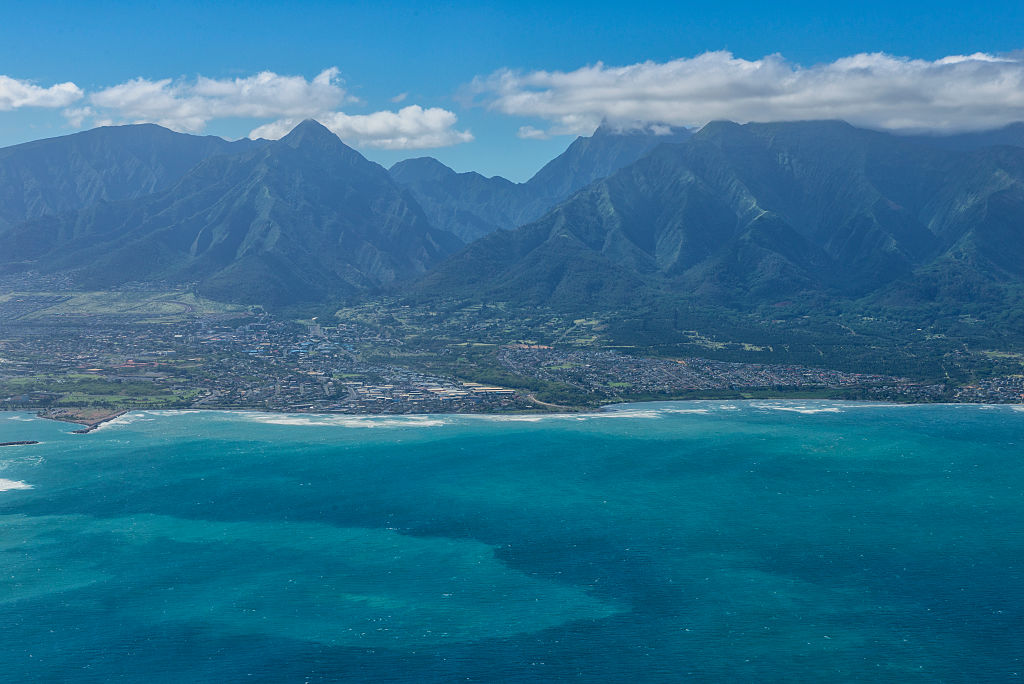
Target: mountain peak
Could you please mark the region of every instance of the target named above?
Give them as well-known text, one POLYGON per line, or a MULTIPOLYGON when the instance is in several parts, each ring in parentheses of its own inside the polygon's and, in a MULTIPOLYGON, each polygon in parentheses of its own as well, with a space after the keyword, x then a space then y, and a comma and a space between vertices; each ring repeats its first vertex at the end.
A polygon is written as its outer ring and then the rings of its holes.
POLYGON ((339 138, 325 126, 314 119, 306 119, 297 125, 285 136, 280 141, 292 147, 297 147, 311 143, 321 145, 341 143, 339 138))
POLYGON ((393 165, 389 171, 396 180, 401 183, 410 183, 426 181, 437 181, 455 175, 456 172, 439 161, 431 157, 420 157, 400 161, 393 165))

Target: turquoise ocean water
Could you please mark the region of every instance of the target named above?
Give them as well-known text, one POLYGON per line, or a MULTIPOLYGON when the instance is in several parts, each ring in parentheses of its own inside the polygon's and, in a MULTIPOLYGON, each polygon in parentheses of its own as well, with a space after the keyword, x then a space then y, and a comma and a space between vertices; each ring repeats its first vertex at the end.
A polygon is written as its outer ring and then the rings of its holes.
POLYGON ((1024 678, 1024 414, 1020 407, 909 406, 767 401, 662 403, 624 406, 598 415, 359 417, 206 412, 133 412, 89 435, 69 435, 70 426, 21 414, 0 414, 0 441, 37 439, 40 445, 0 448, 0 681, 378 681, 382 682, 685 681, 1004 681, 1024 678))

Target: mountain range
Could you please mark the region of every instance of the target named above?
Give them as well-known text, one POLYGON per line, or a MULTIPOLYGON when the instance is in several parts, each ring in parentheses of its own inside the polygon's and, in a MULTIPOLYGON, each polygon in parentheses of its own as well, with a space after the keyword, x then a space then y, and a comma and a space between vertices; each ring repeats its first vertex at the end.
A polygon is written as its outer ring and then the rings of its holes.
MULTIPOLYGON (((321 300, 375 288, 421 273, 463 244, 451 234, 432 227, 415 201, 392 180, 386 171, 347 146, 321 124, 307 120, 279 141, 244 144, 243 151, 213 150, 166 188, 128 200, 96 202, 78 210, 48 215, 13 226, 0 233, 0 250, 7 268, 69 273, 81 287, 102 288, 133 281, 197 282, 200 291, 213 298, 272 305, 321 300)), ((183 147, 195 144, 194 137, 175 134, 183 147)), ((126 127, 125 134, 137 134, 135 127, 126 127)))
POLYGON ((525 183, 513 183, 501 177, 488 178, 474 172, 457 173, 430 157, 410 159, 395 164, 390 170, 392 177, 410 191, 436 226, 452 232, 468 243, 500 229, 508 230, 538 219, 554 206, 578 190, 638 160, 658 145, 683 141, 692 133, 688 129, 665 126, 643 126, 623 127, 604 123, 591 136, 578 138, 560 155, 547 164, 525 183))
POLYGON ((696 132, 659 126, 617 128, 607 125, 577 140, 524 184, 452 170, 432 158, 409 159, 386 170, 359 154, 318 123, 307 120, 279 141, 228 141, 174 133, 153 125, 112 127, 0 149, 0 273, 63 273, 78 287, 103 288, 135 281, 190 283, 212 298, 274 305, 335 300, 384 290, 432 299, 453 297, 548 305, 582 312, 667 297, 738 309, 808 296, 912 305, 924 302, 1013 304, 1024 278, 1024 125, 954 137, 898 136, 831 121, 760 124, 710 123, 696 132))
POLYGON ((241 140, 229 142, 217 137, 182 135, 152 124, 103 127, 72 135, 35 141, 0 149, 0 230, 30 219, 82 208, 99 202, 138 198, 167 188, 199 162, 211 156, 242 152, 262 145, 264 141, 241 140))
POLYGON ((969 289, 1021 282, 1024 277, 1024 146, 987 144, 988 135, 953 140, 898 136, 855 128, 839 121, 768 124, 709 123, 685 142, 661 145, 636 162, 584 188, 537 221, 510 232, 496 232, 470 245, 426 277, 418 288, 429 296, 458 295, 501 300, 509 299, 582 309, 629 305, 644 296, 672 296, 741 308, 816 292, 839 297, 970 297, 969 289))

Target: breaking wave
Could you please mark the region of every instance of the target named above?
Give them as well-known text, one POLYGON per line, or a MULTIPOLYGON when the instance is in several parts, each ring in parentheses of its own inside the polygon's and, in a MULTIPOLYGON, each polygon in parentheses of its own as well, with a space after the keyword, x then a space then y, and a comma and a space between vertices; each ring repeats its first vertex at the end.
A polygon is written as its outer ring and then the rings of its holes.
POLYGON ((314 427, 379 428, 412 427, 438 427, 448 424, 447 420, 439 416, 421 415, 399 416, 363 416, 320 414, 296 414, 253 412, 238 412, 239 416, 246 420, 263 424, 314 427))

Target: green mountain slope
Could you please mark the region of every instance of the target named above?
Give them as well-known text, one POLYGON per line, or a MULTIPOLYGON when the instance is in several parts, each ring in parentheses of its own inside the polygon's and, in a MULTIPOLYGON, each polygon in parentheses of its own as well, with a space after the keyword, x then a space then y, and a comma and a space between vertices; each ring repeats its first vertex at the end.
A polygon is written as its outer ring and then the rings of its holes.
POLYGON ((81 286, 100 288, 131 281, 197 282, 200 292, 217 299, 278 305, 293 302, 315 301, 382 286, 420 274, 461 244, 453 235, 432 228, 415 202, 391 180, 385 169, 366 160, 318 123, 307 120, 284 138, 238 155, 212 157, 196 166, 171 188, 140 199, 96 204, 83 210, 22 224, 0 235, 0 250, 8 270, 31 268, 43 272, 70 272, 81 286))
POLYGON ((511 232, 488 236, 454 256, 419 284, 419 292, 431 297, 466 296, 548 304, 579 310, 630 304, 663 296, 741 308, 810 295, 847 298, 945 296, 925 281, 958 282, 968 277, 997 284, 1018 282, 1022 277, 1024 234, 1024 148, 1008 146, 960 150, 922 140, 857 129, 839 121, 740 125, 721 122, 710 124, 684 143, 660 146, 645 157, 581 191, 536 222, 511 232))
POLYGON ((169 188, 199 162, 216 155, 235 154, 260 147, 265 141, 241 140, 233 143, 213 136, 196 136, 177 133, 151 124, 99 128, 71 135, 31 142, 0 149, 0 230, 23 221, 85 207, 99 202, 136 198, 169 188))
POLYGON ((435 226, 455 233, 468 242, 501 229, 510 229, 537 219, 557 204, 587 185, 610 174, 642 157, 659 144, 680 142, 690 135, 689 130, 662 126, 621 129, 605 124, 589 137, 579 137, 560 155, 547 164, 527 182, 517 184, 500 177, 487 178, 475 172, 457 173, 429 156, 396 163, 390 170, 394 179, 410 190, 435 226))

